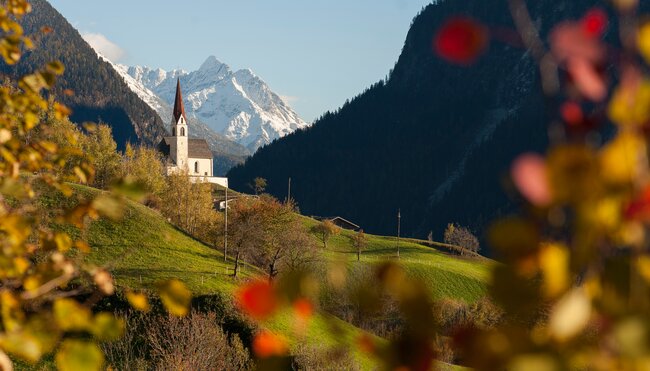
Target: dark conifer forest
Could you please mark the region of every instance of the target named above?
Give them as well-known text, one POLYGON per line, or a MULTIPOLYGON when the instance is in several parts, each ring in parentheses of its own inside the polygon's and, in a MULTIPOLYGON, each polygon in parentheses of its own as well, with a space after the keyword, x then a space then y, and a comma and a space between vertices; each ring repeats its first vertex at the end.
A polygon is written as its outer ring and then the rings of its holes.
MULTIPOLYGON (((541 92, 536 63, 518 44, 518 35, 502 31, 514 28, 506 1, 449 0, 427 6, 414 20, 399 59, 387 79, 377 83, 336 111, 325 113, 311 128, 294 133, 261 149, 243 165, 230 170, 229 176, 235 189, 245 190, 255 177, 267 178, 269 186, 266 190, 280 198, 286 197, 288 177, 292 178, 291 194, 304 214, 328 216, 339 215, 359 224, 366 232, 395 235, 397 227, 397 210, 401 208, 402 234, 425 239, 431 230, 435 239, 441 239, 445 226, 452 222, 468 226, 481 236, 488 221, 510 212, 518 199, 506 182, 509 165, 518 154, 529 151, 542 152, 548 143, 548 112, 554 112, 551 102, 546 102, 541 92), (432 49, 433 34, 443 21, 457 14, 473 17, 490 27, 496 39, 488 53, 470 67, 451 65, 436 57, 432 49)), ((530 3, 532 16, 541 26, 543 37, 552 25, 567 17, 577 19, 594 5, 593 1, 558 1, 547 0, 530 3)))

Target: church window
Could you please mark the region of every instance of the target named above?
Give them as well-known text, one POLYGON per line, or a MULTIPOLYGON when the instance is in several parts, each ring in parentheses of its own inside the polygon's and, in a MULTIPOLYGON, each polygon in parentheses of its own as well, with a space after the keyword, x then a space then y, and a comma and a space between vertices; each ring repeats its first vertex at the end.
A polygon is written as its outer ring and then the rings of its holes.
POLYGON ((180 136, 185 136, 185 128, 180 128, 180 136))
POLYGON ((199 173, 199 163, 197 160, 195 163, 194 169, 195 167, 194 171, 195 173, 199 173))

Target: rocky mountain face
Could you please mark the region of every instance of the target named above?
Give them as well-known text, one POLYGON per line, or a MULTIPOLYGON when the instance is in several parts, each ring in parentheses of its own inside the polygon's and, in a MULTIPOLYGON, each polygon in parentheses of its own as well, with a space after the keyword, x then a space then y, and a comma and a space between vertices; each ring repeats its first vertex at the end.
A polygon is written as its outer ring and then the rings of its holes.
MULTIPOLYGON (((121 67, 131 78, 143 87, 149 90, 169 105, 174 99, 176 80, 180 78, 189 117, 198 120, 217 133, 246 147, 249 151, 254 152, 259 148, 294 131, 309 126, 280 97, 271 90, 265 82, 248 69, 232 71, 229 66, 210 56, 197 71, 189 72, 181 70, 168 71, 139 66, 131 67, 121 67)), ((153 98, 150 105, 162 115, 159 104, 153 98)))
MULTIPOLYGON (((387 80, 379 82, 335 112, 327 112, 309 128, 289 135, 261 149, 244 163, 228 172, 233 187, 244 190, 254 177, 267 178, 269 192, 280 198, 286 197, 287 178, 292 177, 292 193, 302 212, 308 215, 340 215, 362 226, 367 232, 396 235, 397 211, 401 209, 402 233, 424 239, 432 230, 434 238, 440 240, 447 224, 453 222, 468 226, 481 235, 488 223, 496 217, 511 212, 516 199, 505 192, 510 163, 517 155, 527 151, 544 151, 548 143, 547 123, 552 107, 542 94, 536 65, 525 49, 504 42, 494 41, 486 55, 469 67, 450 65, 436 56, 432 49, 434 34, 444 21, 456 15, 474 17, 495 30, 515 30, 506 1, 462 0, 445 0, 429 5, 414 20, 397 63, 387 80)), ((528 2, 532 18, 541 29, 543 39, 554 24, 565 19, 577 19, 596 4, 588 0, 541 0, 528 2)), ((607 37, 615 36, 615 26, 611 25, 607 37)))

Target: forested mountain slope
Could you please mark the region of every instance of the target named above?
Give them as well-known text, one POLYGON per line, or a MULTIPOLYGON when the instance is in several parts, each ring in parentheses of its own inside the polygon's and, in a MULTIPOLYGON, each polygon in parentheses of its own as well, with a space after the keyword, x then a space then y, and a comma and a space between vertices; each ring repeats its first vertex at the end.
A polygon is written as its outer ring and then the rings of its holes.
MULTIPOLYGON (((288 177, 292 178, 291 194, 306 215, 339 215, 351 220, 371 233, 395 235, 397 231, 397 210, 401 208, 402 234, 423 238, 432 230, 435 239, 441 239, 447 223, 454 222, 469 226, 481 234, 488 221, 511 210, 513 201, 503 190, 509 165, 514 157, 525 151, 543 151, 548 143, 546 102, 541 92, 536 65, 523 48, 496 40, 492 43, 489 52, 470 67, 451 65, 440 59, 433 53, 432 42, 436 31, 444 21, 457 14, 476 18, 494 30, 516 36, 506 1, 446 0, 429 5, 414 19, 400 57, 388 79, 377 83, 333 113, 327 112, 311 127, 283 138, 261 149, 243 165, 230 170, 231 186, 244 190, 254 177, 267 178, 269 185, 267 191, 279 197, 286 197, 288 177)), ((544 0, 528 2, 532 18, 541 27, 543 38, 553 24, 564 19, 581 17, 596 2, 585 0, 544 0)), ((610 25, 607 37, 615 36, 615 25, 610 25)))
POLYGON ((90 121, 101 121, 111 126, 117 143, 122 149, 127 141, 154 144, 166 134, 166 127, 158 115, 132 91, 109 64, 99 58, 95 52, 83 39, 77 30, 45 0, 31 0, 33 11, 25 17, 22 23, 27 35, 37 35, 37 48, 27 53, 15 67, 0 63, 0 72, 13 77, 21 76, 43 66, 50 61, 60 61, 66 66, 65 74, 58 80, 56 92, 58 99, 74 110, 70 120, 79 123, 90 121), (69 96, 61 93, 67 89, 72 90, 75 95, 69 96), (51 29, 50 33, 43 35, 42 28, 47 26, 51 29))

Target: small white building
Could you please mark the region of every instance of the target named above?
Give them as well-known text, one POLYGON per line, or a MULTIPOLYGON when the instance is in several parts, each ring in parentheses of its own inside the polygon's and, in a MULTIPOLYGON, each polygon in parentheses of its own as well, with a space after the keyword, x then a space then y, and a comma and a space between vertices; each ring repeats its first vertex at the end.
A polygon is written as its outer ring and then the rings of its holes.
POLYGON ((184 107, 180 83, 178 79, 171 127, 172 131, 172 136, 163 138, 159 145, 159 149, 167 159, 167 174, 177 173, 182 171, 187 172, 193 181, 200 181, 218 184, 228 188, 228 178, 213 176, 213 155, 206 140, 204 139, 189 139, 189 129, 184 107))

